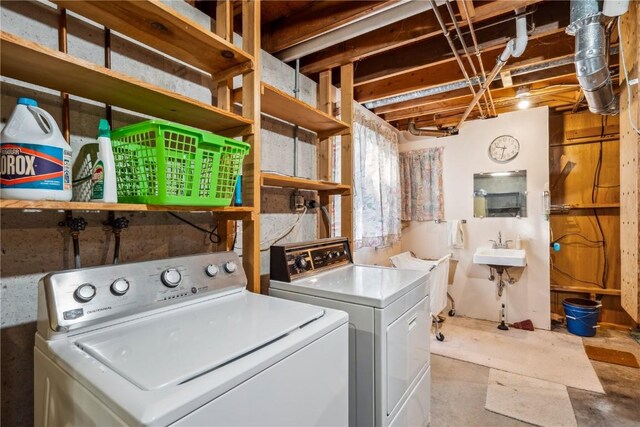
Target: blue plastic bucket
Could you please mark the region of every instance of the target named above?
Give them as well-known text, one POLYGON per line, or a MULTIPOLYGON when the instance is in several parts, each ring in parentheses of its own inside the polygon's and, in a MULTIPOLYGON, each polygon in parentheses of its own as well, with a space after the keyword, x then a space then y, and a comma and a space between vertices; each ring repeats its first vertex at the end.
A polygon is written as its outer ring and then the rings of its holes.
POLYGON ((595 336, 601 303, 593 300, 578 298, 568 298, 563 300, 563 305, 567 321, 567 328, 570 333, 580 336, 588 337, 595 336))

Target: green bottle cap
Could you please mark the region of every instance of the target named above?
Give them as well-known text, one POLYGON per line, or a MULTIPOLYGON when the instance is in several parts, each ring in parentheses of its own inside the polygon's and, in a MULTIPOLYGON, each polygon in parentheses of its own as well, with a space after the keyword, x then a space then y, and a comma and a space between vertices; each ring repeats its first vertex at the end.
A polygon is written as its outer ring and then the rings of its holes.
POLYGON ((100 119, 98 130, 98 137, 110 137, 110 126, 107 120, 105 119, 100 119))

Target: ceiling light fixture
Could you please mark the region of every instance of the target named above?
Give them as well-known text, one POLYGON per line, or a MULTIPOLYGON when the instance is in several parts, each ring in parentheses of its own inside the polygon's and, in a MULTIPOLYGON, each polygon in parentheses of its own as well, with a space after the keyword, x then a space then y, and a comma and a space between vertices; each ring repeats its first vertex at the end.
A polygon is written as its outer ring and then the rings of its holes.
POLYGON ((530 87, 528 86, 519 86, 516 92, 516 99, 520 99, 517 105, 519 109, 525 109, 529 107, 531 103, 530 102, 529 98, 530 94, 530 87))

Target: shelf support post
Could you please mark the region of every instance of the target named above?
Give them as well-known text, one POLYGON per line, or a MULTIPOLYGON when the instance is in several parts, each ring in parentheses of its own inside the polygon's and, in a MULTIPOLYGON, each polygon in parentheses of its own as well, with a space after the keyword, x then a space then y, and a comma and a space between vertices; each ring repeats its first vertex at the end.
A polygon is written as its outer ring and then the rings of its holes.
MULTIPOLYGON (((333 176, 333 139, 331 138, 320 139, 318 144, 317 161, 318 179, 325 181, 334 181, 333 176)), ((318 91, 318 106, 320 110, 332 116, 333 94, 331 80, 331 70, 327 70, 320 73, 318 91)), ((318 238, 331 237, 331 225, 324 216, 319 214, 318 217, 318 238)), ((326 206, 330 218, 334 217, 333 201, 335 197, 323 192, 319 192, 319 201, 322 206, 326 206)))
MULTIPOLYGON (((230 0, 218 0, 216 6, 216 13, 215 30, 217 35, 225 39, 226 41, 233 42, 233 6, 230 0)), ((232 109, 232 101, 231 97, 232 91, 233 79, 230 77, 216 83, 216 101, 219 108, 229 111, 232 109)), ((219 234, 221 242, 219 246, 226 251, 230 250, 233 243, 228 240, 228 230, 235 230, 236 223, 223 218, 218 221, 219 234)))
POLYGON ((341 183, 348 185, 352 188, 348 195, 341 196, 341 233, 343 237, 348 237, 353 248, 353 161, 352 138, 353 114, 353 87, 354 82, 353 71, 353 64, 350 63, 342 66, 340 71, 341 77, 341 120, 349 125, 350 129, 349 133, 341 136, 341 183))
POLYGON ((242 0, 243 44, 244 51, 253 56, 255 63, 253 69, 243 75, 242 92, 242 103, 243 117, 254 120, 254 133, 243 137, 243 140, 251 145, 250 153, 245 157, 243 165, 243 203, 254 208, 254 220, 243 221, 243 230, 242 234, 243 244, 243 264, 248 280, 248 289, 254 292, 260 293, 260 222, 259 218, 260 206, 260 158, 261 152, 260 141, 261 117, 260 94, 261 80, 260 53, 260 0, 242 0))

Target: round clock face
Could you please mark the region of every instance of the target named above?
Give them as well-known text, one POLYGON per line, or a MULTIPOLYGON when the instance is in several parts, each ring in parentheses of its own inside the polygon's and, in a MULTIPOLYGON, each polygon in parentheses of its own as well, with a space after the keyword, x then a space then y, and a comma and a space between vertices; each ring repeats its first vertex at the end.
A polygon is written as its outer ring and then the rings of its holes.
POLYGON ((520 148, 518 140, 511 136, 507 135, 496 137, 490 144, 488 151, 489 157, 493 160, 500 163, 505 163, 512 160, 518 155, 520 148))

